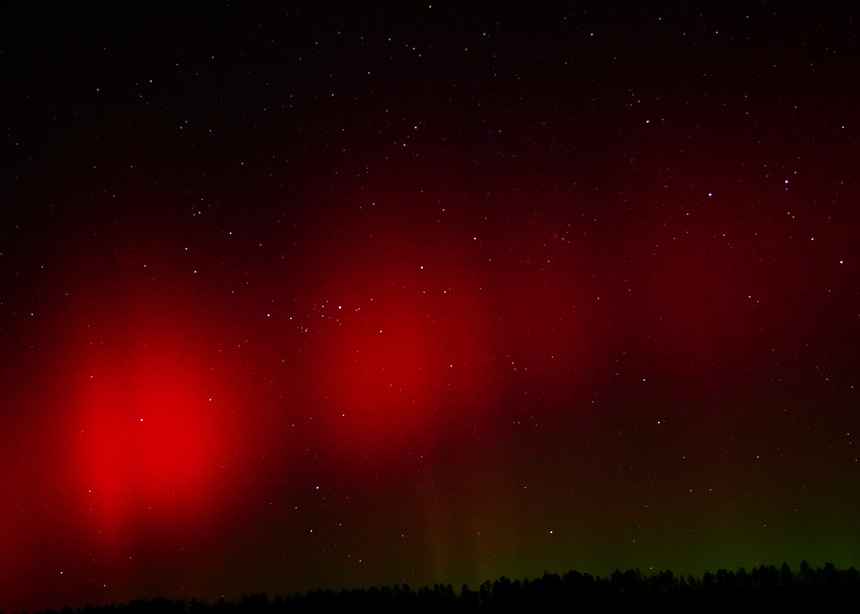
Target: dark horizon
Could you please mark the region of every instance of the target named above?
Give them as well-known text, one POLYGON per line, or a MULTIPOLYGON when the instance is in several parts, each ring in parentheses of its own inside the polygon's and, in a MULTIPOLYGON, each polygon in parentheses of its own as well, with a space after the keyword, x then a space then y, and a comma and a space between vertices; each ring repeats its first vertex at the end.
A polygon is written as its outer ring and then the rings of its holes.
MULTIPOLYGON (((855 568, 837 569, 831 562, 816 568, 803 561, 796 572, 784 561, 780 566, 762 565, 749 570, 742 567, 735 571, 722 569, 696 576, 675 575, 670 569, 645 573, 638 569, 616 570, 607 577, 571 570, 562 574, 545 572, 540 577, 520 579, 501 578, 486 581, 475 587, 440 584, 416 588, 400 585, 333 590, 320 587, 311 592, 287 594, 245 593, 231 600, 221 596, 214 602, 192 598, 165 599, 161 596, 139 598, 123 604, 88 604, 75 610, 87 614, 122 611, 169 614, 240 611, 244 614, 252 613, 373 611, 377 612, 516 611, 523 607, 583 607, 616 603, 618 599, 628 599, 630 603, 683 607, 714 605, 823 606, 827 604, 841 605, 860 588, 860 574, 855 568)), ((29 614, 68 614, 74 610, 67 606, 29 614)))
POLYGON ((0 213, 0 611, 38 610, 45 604, 123 603, 138 597, 300 592, 317 588, 480 583, 489 578, 532 578, 548 570, 672 569, 681 574, 783 561, 860 568, 860 253, 860 31, 857 10, 842 3, 792 7, 541 1, 483 4, 401 2, 385 8, 339 2, 189 6, 164 3, 12 3, 0 10, 2 153, 0 213))

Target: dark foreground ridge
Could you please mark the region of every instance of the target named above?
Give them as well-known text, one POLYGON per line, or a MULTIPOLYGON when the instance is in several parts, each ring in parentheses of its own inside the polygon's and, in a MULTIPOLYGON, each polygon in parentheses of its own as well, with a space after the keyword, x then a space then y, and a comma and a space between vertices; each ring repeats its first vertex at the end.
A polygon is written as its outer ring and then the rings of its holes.
MULTIPOLYGON (((450 584, 412 589, 407 585, 400 585, 337 591, 319 589, 310 593, 270 597, 264 593, 244 595, 237 601, 220 600, 212 604, 197 600, 169 600, 159 597, 117 605, 87 606, 74 610, 64 606, 59 614, 314 614, 365 612, 400 614, 432 612, 570 612, 603 610, 607 607, 652 606, 668 611, 721 611, 730 606, 746 611, 766 607, 771 611, 776 607, 808 607, 820 610, 822 606, 856 604, 860 591, 860 575, 854 567, 841 571, 830 563, 814 570, 804 561, 796 574, 784 562, 781 567, 760 566, 747 571, 742 567, 735 572, 721 569, 715 573, 705 572, 701 578, 674 575, 670 570, 645 575, 639 570, 615 571, 609 578, 571 571, 562 575, 545 573, 540 579, 513 580, 503 577, 472 589, 465 585, 457 592, 450 584)), ((53 609, 40 614, 58 614, 53 609)))

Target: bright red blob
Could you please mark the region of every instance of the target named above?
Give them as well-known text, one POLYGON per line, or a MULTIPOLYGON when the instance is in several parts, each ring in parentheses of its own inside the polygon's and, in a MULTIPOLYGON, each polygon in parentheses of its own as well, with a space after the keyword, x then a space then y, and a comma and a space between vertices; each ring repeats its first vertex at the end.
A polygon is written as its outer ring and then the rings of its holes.
POLYGON ((179 525, 204 518, 215 497, 227 457, 225 425, 218 409, 219 393, 214 390, 203 366, 181 339, 158 338, 154 340, 143 334, 125 347, 102 352, 86 365, 87 372, 79 401, 80 449, 76 471, 81 490, 85 492, 98 522, 113 531, 120 531, 145 517, 157 519, 159 528, 179 525))
POLYGON ((310 364, 318 374, 315 395, 329 417, 330 444, 338 451, 363 462, 386 459, 393 451, 431 446, 466 423, 473 425, 483 410, 482 404, 469 405, 468 413, 457 408, 487 390, 489 373, 485 359, 488 341, 485 298, 475 286, 467 261, 452 254, 441 255, 443 247, 424 237, 408 241, 409 229, 404 227, 376 245, 375 250, 363 250, 344 258, 336 267, 320 272, 333 299, 315 327, 320 334, 310 352, 310 364))
POLYGON ((475 314, 462 311, 463 303, 452 296, 449 301, 410 296, 405 294, 379 298, 343 324, 329 331, 324 350, 328 368, 321 391, 337 425, 337 445, 343 449, 358 449, 365 455, 377 456, 400 445, 414 446, 433 439, 450 419, 450 402, 453 396, 460 397, 469 389, 482 384, 477 376, 476 337, 474 329, 460 319, 471 319, 475 314))
POLYGON ((435 366, 432 362, 429 324, 416 314, 397 304, 373 306, 373 313, 363 316, 343 333, 337 353, 338 375, 343 384, 338 391, 344 395, 343 401, 353 405, 365 406, 376 413, 380 419, 396 420, 390 406, 426 394, 435 366))

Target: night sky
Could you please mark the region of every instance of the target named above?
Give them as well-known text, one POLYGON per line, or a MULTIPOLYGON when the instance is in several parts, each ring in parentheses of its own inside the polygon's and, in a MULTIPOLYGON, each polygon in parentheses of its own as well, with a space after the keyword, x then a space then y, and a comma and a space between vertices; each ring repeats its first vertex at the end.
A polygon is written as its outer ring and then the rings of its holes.
POLYGON ((470 584, 575 570, 608 576, 615 568, 693 573, 766 564, 860 566, 860 23, 845 3, 805 3, 805 9, 763 3, 736 10, 717 3, 530 2, 515 3, 245 3, 7 3, 0 16, 2 146, 0 237, 0 608, 6 612, 151 597, 198 598, 394 585, 470 584))

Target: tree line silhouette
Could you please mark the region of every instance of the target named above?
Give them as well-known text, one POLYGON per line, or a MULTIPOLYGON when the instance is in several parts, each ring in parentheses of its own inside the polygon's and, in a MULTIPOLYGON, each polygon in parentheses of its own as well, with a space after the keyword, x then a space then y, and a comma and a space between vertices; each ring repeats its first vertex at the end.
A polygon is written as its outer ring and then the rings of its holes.
POLYGON ((473 589, 464 584, 458 592, 450 585, 438 584, 413 590, 406 584, 365 589, 328 590, 320 589, 303 594, 269 596, 264 593, 247 594, 235 601, 220 600, 211 604, 198 600, 170 600, 159 597, 133 601, 127 604, 94 606, 90 604, 76 610, 66 607, 59 611, 47 610, 38 614, 316 614, 366 612, 400 614, 539 611, 543 612, 588 611, 623 605, 652 605, 671 611, 714 611, 733 606, 764 607, 820 607, 829 604, 855 603, 860 592, 860 575, 854 567, 839 570, 830 562, 819 568, 812 568, 804 561, 796 573, 787 564, 755 567, 749 571, 741 568, 734 572, 720 568, 716 573, 705 572, 702 577, 676 575, 669 570, 646 574, 639 570, 615 571, 608 578, 572 571, 563 574, 547 573, 536 579, 514 580, 502 577, 493 582, 488 581, 473 589))

